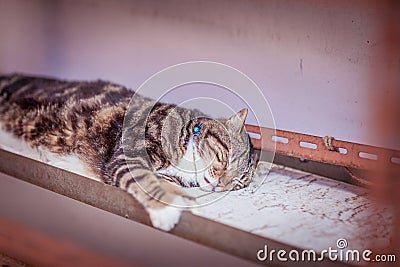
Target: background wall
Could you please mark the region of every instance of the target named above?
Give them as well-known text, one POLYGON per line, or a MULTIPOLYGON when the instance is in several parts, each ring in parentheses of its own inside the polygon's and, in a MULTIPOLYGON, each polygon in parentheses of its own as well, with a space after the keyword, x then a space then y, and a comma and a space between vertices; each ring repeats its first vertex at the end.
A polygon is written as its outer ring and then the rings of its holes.
MULTIPOLYGON (((15 71, 56 76, 71 79, 107 79, 135 89, 151 75, 170 65, 193 60, 207 60, 220 62, 233 66, 250 76, 260 87, 269 101, 278 128, 321 136, 330 135, 340 139, 394 148, 395 144, 372 137, 369 132, 374 130, 374 125, 369 118, 374 110, 374 100, 369 89, 383 91, 383 88, 370 88, 370 77, 388 64, 379 53, 382 45, 381 20, 386 11, 372 1, 337 1, 333 2, 296 0, 284 1, 94 1, 8 1, 0 0, 0 72, 10 72, 15 71)), ((389 75, 395 71, 393 67, 387 70, 389 75)), ((393 58, 394 65, 398 65, 398 59, 393 58)), ((212 115, 212 110, 206 110, 212 115)))

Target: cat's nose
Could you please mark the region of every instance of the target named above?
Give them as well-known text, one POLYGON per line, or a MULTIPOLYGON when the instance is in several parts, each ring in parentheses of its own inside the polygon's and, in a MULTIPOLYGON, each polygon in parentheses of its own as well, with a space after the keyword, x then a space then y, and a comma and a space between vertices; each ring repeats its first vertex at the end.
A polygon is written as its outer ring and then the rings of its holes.
POLYGON ((231 178, 225 175, 219 180, 217 187, 222 188, 222 191, 232 190, 233 187, 232 180, 231 178))
POLYGON ((228 176, 225 172, 219 179, 218 184, 218 186, 224 187, 228 185, 229 184, 231 180, 229 176, 229 174, 228 176))

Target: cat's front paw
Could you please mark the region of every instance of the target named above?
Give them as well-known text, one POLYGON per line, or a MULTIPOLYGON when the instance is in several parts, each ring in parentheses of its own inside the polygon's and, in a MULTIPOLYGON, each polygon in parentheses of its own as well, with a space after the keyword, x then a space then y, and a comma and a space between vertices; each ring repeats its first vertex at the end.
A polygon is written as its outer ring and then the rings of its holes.
POLYGON ((146 208, 147 212, 148 212, 152 223, 154 227, 158 228, 165 231, 169 231, 174 228, 174 227, 179 221, 181 214, 182 210, 179 208, 171 206, 164 206, 166 207, 158 208, 146 208))

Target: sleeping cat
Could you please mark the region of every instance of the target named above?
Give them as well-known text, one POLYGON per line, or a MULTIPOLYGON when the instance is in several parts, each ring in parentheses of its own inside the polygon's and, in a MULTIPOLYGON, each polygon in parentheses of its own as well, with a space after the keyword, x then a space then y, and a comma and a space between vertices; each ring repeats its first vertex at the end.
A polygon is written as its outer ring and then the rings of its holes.
POLYGON ((103 81, 88 82, 78 81, 64 81, 55 79, 14 74, 0 77, 0 121, 2 129, 32 146, 57 156, 76 156, 92 175, 111 185, 119 187, 125 190, 140 202, 148 213, 153 226, 167 231, 173 228, 180 218, 181 210, 173 205, 184 205, 192 200, 179 187, 199 187, 207 191, 220 191, 241 189, 249 184, 254 174, 255 165, 251 142, 243 126, 247 113, 247 109, 243 109, 229 119, 211 119, 199 111, 182 108, 171 104, 164 104, 141 96, 122 86, 103 81))

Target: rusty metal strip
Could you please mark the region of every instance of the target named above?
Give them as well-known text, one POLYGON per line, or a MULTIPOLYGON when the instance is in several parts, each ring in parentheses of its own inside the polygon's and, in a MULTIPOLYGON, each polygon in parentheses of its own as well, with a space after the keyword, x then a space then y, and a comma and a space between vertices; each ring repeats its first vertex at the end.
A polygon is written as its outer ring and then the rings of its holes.
POLYGON ((400 151, 372 146, 333 139, 332 146, 341 150, 339 151, 332 151, 326 146, 322 137, 268 128, 251 125, 245 125, 247 131, 261 136, 258 138, 252 138, 252 143, 256 149, 271 151, 275 149, 275 153, 326 163, 353 168, 369 170, 374 169, 385 168, 396 169, 400 170, 400 151), (302 141, 316 146, 315 149, 299 145, 302 141), (277 138, 284 139, 287 143, 273 140, 277 138))

